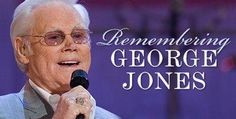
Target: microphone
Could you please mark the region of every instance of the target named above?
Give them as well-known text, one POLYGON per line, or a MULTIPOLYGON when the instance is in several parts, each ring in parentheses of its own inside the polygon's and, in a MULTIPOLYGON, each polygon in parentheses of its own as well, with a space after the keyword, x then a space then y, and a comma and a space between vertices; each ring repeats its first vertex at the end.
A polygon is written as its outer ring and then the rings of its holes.
MULTIPOLYGON (((70 87, 73 88, 80 85, 84 87, 86 89, 88 89, 89 86, 88 75, 85 71, 79 69, 77 70, 76 70, 72 73, 71 78, 70 87)), ((84 114, 80 114, 75 118, 78 119, 83 119, 85 118, 84 114)))
POLYGON ((85 71, 79 69, 77 70, 76 70, 72 73, 71 78, 70 87, 73 88, 79 85, 83 86, 85 89, 88 89, 89 86, 88 75, 85 71))

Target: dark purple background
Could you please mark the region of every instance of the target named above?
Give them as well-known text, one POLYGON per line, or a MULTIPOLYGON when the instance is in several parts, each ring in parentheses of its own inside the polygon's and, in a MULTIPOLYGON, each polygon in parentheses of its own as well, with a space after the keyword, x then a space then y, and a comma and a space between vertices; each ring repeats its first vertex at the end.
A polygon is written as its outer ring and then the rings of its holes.
MULTIPOLYGON (((183 32, 186 28, 191 28, 191 31, 200 36, 210 32, 213 36, 221 38, 224 37, 231 37, 231 44, 224 49, 218 57, 218 68, 192 68, 182 67, 175 70, 194 72, 198 70, 206 72, 206 87, 203 91, 191 90, 179 91, 155 90, 155 84, 149 91, 144 91, 135 86, 131 91, 126 91, 122 88, 122 84, 128 80, 127 71, 141 72, 146 71, 152 73, 156 71, 163 73, 170 70, 163 66, 156 68, 152 68, 148 66, 144 68, 115 68, 110 61, 110 55, 116 48, 125 49, 144 49, 148 51, 152 48, 157 48, 163 50, 168 47, 128 46, 130 47, 98 47, 95 42, 102 41, 102 34, 107 30, 111 28, 119 28, 128 27, 132 30, 126 36, 137 37, 141 36, 148 37, 154 36, 159 37, 169 37, 170 29, 175 26, 170 24, 172 19, 170 13, 171 4, 165 0, 88 0, 84 0, 80 1, 86 6, 90 14, 91 22, 90 28, 93 32, 92 36, 92 66, 89 73, 89 79, 91 83, 89 90, 97 101, 97 105, 105 108, 119 115, 125 119, 214 119, 231 119, 236 117, 236 79, 235 81, 236 74, 235 69, 224 73, 220 68, 222 61, 236 54, 235 50, 236 26, 235 22, 236 16, 235 10, 236 0, 187 0, 180 3, 180 10, 176 28, 178 34, 183 32)), ((22 87, 26 78, 18 69, 15 62, 9 35, 9 29, 12 15, 15 8, 21 1, 8 0, 6 1, 0 1, 0 67, 0 94, 2 95, 19 91, 22 87)), ((202 49, 197 46, 196 49, 202 49)))

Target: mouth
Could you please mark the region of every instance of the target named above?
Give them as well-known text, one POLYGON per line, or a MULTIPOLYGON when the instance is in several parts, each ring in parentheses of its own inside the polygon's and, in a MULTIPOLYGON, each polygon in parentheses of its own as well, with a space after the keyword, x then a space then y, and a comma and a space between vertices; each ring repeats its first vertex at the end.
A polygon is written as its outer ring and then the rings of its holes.
POLYGON ((59 64, 57 65, 70 67, 73 66, 77 66, 81 63, 78 61, 62 61, 57 63, 59 64))

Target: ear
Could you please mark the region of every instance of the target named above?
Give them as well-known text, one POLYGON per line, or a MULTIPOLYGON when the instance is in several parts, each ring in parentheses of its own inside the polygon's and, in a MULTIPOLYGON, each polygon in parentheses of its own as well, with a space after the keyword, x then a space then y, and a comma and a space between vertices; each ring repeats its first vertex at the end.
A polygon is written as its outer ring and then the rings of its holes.
POLYGON ((20 62, 24 64, 28 64, 29 62, 29 51, 27 50, 29 50, 25 43, 21 37, 16 37, 16 39, 14 41, 14 45, 16 52, 15 50, 16 56, 19 61, 20 62))

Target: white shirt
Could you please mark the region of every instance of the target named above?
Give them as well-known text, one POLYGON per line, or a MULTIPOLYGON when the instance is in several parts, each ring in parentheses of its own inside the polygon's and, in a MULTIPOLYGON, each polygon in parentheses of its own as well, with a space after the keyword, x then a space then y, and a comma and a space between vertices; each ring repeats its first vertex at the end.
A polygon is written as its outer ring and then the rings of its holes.
MULTIPOLYGON (((49 93, 35 84, 34 82, 29 79, 29 83, 36 92, 44 99, 48 102, 55 112, 57 105, 57 104, 60 98, 60 95, 56 94, 53 95, 49 93)), ((94 98, 91 96, 91 101, 93 105, 92 109, 92 113, 90 114, 90 118, 88 119, 94 119, 95 115, 96 102, 94 98)))

